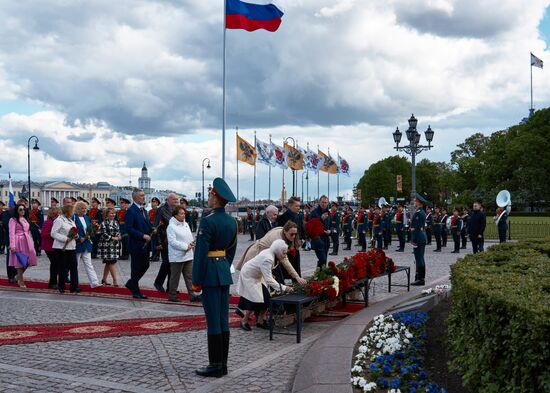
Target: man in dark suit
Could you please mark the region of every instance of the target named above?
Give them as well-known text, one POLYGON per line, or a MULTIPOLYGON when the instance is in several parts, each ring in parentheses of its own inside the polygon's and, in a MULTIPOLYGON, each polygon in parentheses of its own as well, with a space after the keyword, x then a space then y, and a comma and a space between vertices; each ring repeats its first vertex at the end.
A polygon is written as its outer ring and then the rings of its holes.
POLYGON ((484 232, 486 225, 486 218, 485 214, 481 210, 481 205, 480 201, 476 201, 473 205, 473 211, 469 221, 468 232, 471 241, 474 254, 483 251, 484 232))
POLYGON ((143 190, 135 188, 132 193, 133 202, 125 215, 126 230, 128 234, 128 248, 131 259, 131 274, 126 286, 132 293, 133 297, 137 299, 147 299, 147 297, 141 293, 139 286, 139 280, 143 277, 149 266, 149 261, 150 243, 152 231, 152 227, 148 219, 147 213, 143 206, 145 199, 145 195, 143 190))
POLYGON ((298 234, 299 238, 303 240, 305 237, 305 230, 304 226, 303 219, 300 214, 301 207, 301 203, 300 198, 293 196, 289 198, 287 203, 287 207, 286 211, 277 218, 277 222, 276 226, 281 227, 285 225, 287 221, 291 221, 297 224, 298 228, 298 234))
POLYGON ((258 240, 264 237, 266 233, 277 226, 278 209, 274 205, 270 205, 266 207, 264 217, 260 220, 256 226, 256 239, 258 240))
POLYGON ((167 281, 167 287, 170 280, 170 266, 168 252, 167 228, 173 212, 178 203, 178 196, 174 193, 169 193, 164 204, 158 208, 155 217, 154 226, 157 230, 155 235, 157 238, 157 248, 160 252, 162 262, 159 268, 159 271, 156 278, 155 277, 154 285, 157 290, 165 293, 164 282, 167 281))
POLYGON ((323 235, 319 236, 318 238, 312 239, 312 249, 314 250, 318 260, 317 262, 317 266, 322 268, 326 266, 328 254, 328 251, 330 244, 329 236, 331 232, 330 227, 330 215, 328 209, 329 200, 327 196, 323 195, 319 198, 319 205, 310 213, 309 219, 318 218, 323 223, 324 231, 323 235))
POLYGON ((202 300, 207 322, 207 332, 209 365, 204 368, 196 370, 197 375, 208 377, 221 377, 227 374, 227 364, 230 334, 228 321, 229 303, 229 287, 233 283, 230 268, 235 255, 237 238, 237 229, 236 222, 233 217, 226 213, 224 207, 229 202, 235 202, 236 198, 224 180, 220 178, 215 178, 213 184, 213 188, 209 191, 208 206, 214 210, 200 221, 193 261, 192 275, 193 289, 196 293, 202 291, 202 300))

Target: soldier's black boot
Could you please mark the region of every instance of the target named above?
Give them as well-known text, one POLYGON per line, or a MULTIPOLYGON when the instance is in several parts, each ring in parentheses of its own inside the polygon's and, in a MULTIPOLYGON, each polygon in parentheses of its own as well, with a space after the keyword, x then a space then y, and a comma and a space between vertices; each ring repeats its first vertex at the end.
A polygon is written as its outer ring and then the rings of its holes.
POLYGON ((228 372, 227 367, 228 357, 230 337, 230 332, 228 331, 224 331, 226 332, 222 332, 223 346, 222 370, 223 375, 227 375, 228 372))
POLYGON ((196 374, 205 377, 214 377, 219 378, 223 376, 223 341, 222 334, 215 334, 213 335, 208 335, 208 347, 209 365, 204 368, 195 370, 196 374))
POLYGON ((425 268, 417 268, 417 270, 415 276, 415 281, 410 285, 414 286, 421 286, 425 285, 425 268))

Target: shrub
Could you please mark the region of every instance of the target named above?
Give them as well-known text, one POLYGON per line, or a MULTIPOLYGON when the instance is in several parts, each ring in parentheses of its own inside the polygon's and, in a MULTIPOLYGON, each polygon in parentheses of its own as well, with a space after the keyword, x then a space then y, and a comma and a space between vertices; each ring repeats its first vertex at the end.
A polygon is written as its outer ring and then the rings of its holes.
POLYGON ((464 382, 473 392, 550 392, 550 285, 550 238, 545 240, 503 244, 492 247, 486 252, 468 256, 456 263, 451 269, 451 280, 453 288, 452 309, 449 318, 449 338, 451 350, 455 356, 451 363, 452 368, 462 373, 464 382))

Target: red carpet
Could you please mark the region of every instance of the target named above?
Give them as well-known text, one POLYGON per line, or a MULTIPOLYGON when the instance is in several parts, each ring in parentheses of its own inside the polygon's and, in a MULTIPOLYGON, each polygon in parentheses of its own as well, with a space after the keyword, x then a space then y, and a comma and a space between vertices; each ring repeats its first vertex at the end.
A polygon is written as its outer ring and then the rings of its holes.
MULTIPOLYGON (((83 291, 77 294, 71 294, 67 288, 65 295, 104 297, 111 298, 115 298, 127 300, 134 300, 129 290, 123 286, 122 287, 104 286, 92 288, 87 284, 83 283, 78 286, 83 291)), ((0 289, 7 290, 38 292, 57 294, 60 293, 56 290, 48 288, 48 282, 44 281, 25 279, 25 284, 28 288, 21 288, 16 284, 10 284, 6 278, 0 278, 0 289)), ((150 298, 138 301, 145 301, 169 304, 178 304, 188 306, 202 307, 201 303, 190 303, 188 293, 181 293, 177 296, 182 300, 181 304, 167 301, 168 294, 160 292, 154 289, 142 289, 142 293, 150 298)), ((230 296, 230 305, 237 305, 239 301, 239 296, 230 296)))
MULTIPOLYGON (((23 325, 0 326, 0 345, 26 344, 38 342, 86 339, 127 336, 150 335, 162 333, 179 332, 202 330, 206 328, 205 316, 195 316, 169 317, 94 322, 23 325)), ((238 327, 240 318, 230 315, 230 327, 238 327)))

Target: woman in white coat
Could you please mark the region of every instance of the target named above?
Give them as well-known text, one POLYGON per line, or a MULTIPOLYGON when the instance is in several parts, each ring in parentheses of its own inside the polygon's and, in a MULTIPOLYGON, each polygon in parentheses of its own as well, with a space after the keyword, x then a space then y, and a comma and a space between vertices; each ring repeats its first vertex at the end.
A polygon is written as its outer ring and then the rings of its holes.
POLYGON ((256 256, 245 263, 241 270, 237 290, 240 297, 238 308, 243 311, 243 316, 240 323, 241 328, 246 331, 251 330, 248 320, 252 312, 258 311, 259 315, 257 321, 256 326, 264 329, 269 329, 265 317, 269 303, 270 296, 267 286, 286 292, 292 292, 292 288, 279 283, 273 278, 272 273, 276 260, 280 261, 285 258, 288 250, 288 246, 284 240, 278 239, 273 242, 269 248, 262 251, 256 256))
POLYGON ((192 233, 188 224, 185 219, 186 211, 183 206, 176 206, 173 211, 167 230, 168 254, 171 269, 168 292, 169 292, 169 301, 178 302, 182 301, 177 296, 177 289, 179 285, 181 275, 183 275, 184 279, 191 302, 195 302, 200 301, 200 296, 195 295, 192 289, 192 265, 195 243, 192 233))

